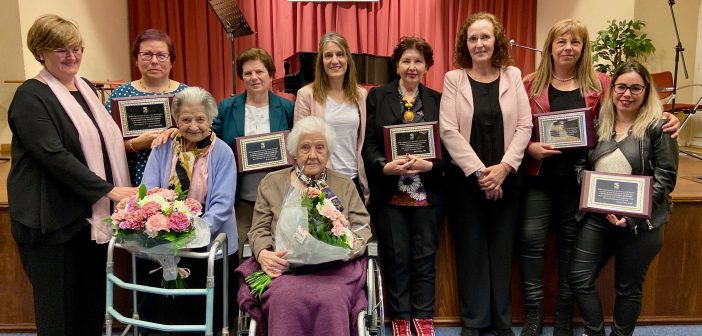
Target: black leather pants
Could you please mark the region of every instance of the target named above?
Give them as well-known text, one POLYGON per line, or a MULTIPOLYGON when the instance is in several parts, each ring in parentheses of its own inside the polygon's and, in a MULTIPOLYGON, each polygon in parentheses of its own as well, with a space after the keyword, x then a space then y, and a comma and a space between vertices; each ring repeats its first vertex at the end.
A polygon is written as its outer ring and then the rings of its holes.
POLYGON ((519 236, 521 244, 521 252, 520 256, 522 276, 522 283, 526 304, 540 304, 544 298, 544 290, 543 285, 545 248, 549 226, 553 225, 558 235, 558 277, 559 281, 558 302, 558 309, 570 312, 574 303, 568 280, 568 274, 573 243, 579 226, 574 217, 578 207, 580 189, 575 178, 551 178, 529 177, 527 181, 526 188, 522 204, 521 221, 519 228, 519 236))
POLYGON ((615 285, 616 295, 613 318, 612 334, 619 336, 632 335, 641 310, 642 291, 643 283, 648 267, 661 248, 664 234, 664 226, 649 231, 640 229, 636 234, 628 228, 623 228, 613 225, 602 215, 591 214, 586 217, 584 225, 578 234, 574 245, 569 276, 570 284, 583 317, 586 332, 603 335, 604 329, 603 311, 595 283, 600 271, 610 258, 615 257, 615 285))

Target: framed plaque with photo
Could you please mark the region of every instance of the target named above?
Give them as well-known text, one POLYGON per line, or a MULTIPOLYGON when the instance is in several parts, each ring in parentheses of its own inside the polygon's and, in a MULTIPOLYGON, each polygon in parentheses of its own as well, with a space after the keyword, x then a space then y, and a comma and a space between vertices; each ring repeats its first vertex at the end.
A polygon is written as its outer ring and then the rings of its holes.
POLYGON ((397 159, 409 154, 422 159, 436 161, 441 159, 441 151, 439 135, 438 122, 427 122, 384 126, 384 136, 386 155, 386 160, 389 162, 397 159))
POLYGON ((275 170, 291 166, 292 164, 292 157, 287 153, 286 141, 289 131, 283 131, 235 138, 235 153, 237 161, 237 169, 240 174, 275 170))
POLYGON ((589 171, 585 171, 582 180, 580 200, 580 209, 585 211, 649 219, 651 215, 652 207, 652 187, 653 177, 649 176, 618 174, 589 171))
POLYGON ((589 107, 576 109, 533 114, 534 136, 534 141, 552 145, 557 149, 593 148, 596 142, 591 109, 589 107))
POLYGON ((171 114, 171 103, 174 95, 159 95, 156 96, 121 97, 112 99, 112 117, 120 128, 124 138, 128 138, 135 137, 147 131, 161 131, 169 128, 174 124, 171 114))

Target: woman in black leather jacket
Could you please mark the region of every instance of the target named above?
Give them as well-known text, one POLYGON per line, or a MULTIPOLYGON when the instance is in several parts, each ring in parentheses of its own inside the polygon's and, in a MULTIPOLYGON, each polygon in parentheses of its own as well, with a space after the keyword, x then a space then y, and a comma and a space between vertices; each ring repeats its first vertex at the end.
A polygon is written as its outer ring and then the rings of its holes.
POLYGON ((584 219, 584 224, 577 236, 573 251, 569 279, 585 324, 585 335, 605 335, 602 306, 596 289, 595 282, 601 269, 611 257, 615 257, 615 279, 616 297, 611 335, 632 335, 641 309, 642 287, 648 267, 662 246, 664 231, 672 206, 669 195, 675 186, 678 161, 677 142, 661 130, 665 120, 661 118, 662 110, 649 72, 638 62, 627 62, 613 76, 611 87, 600 112, 597 146, 577 168, 581 171, 587 169, 603 172, 653 176, 652 217, 647 220, 609 215, 579 213, 579 219, 584 219))

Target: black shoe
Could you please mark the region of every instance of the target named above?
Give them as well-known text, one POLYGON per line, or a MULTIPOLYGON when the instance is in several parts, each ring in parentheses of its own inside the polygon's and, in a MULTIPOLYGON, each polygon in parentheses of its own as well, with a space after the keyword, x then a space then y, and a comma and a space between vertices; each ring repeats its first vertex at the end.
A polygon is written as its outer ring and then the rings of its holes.
POLYGON ((534 304, 526 304, 526 315, 525 322, 523 326, 521 331, 520 336, 537 336, 541 335, 542 331, 542 325, 544 316, 543 305, 542 303, 538 303, 534 304))
MULTIPOLYGON (((557 310, 556 312, 554 329, 553 336, 573 336, 572 313, 572 307, 571 310, 557 310)), ((585 334, 589 336, 591 334, 585 334)), ((604 334, 601 335, 604 336, 604 334)))
POLYGON ((480 336, 480 334, 479 330, 475 328, 463 327, 461 330, 460 336, 480 336))
POLYGON ((497 336, 515 336, 511 328, 501 329, 494 328, 492 331, 493 334, 497 336))

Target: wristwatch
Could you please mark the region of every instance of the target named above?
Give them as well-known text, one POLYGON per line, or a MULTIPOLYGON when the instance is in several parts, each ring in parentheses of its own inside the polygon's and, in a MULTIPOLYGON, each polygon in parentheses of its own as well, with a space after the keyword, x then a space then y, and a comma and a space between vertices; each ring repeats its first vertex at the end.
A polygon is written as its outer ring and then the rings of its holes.
POLYGON ((482 175, 482 174, 480 170, 476 170, 474 173, 474 175, 476 178, 480 178, 482 175))

